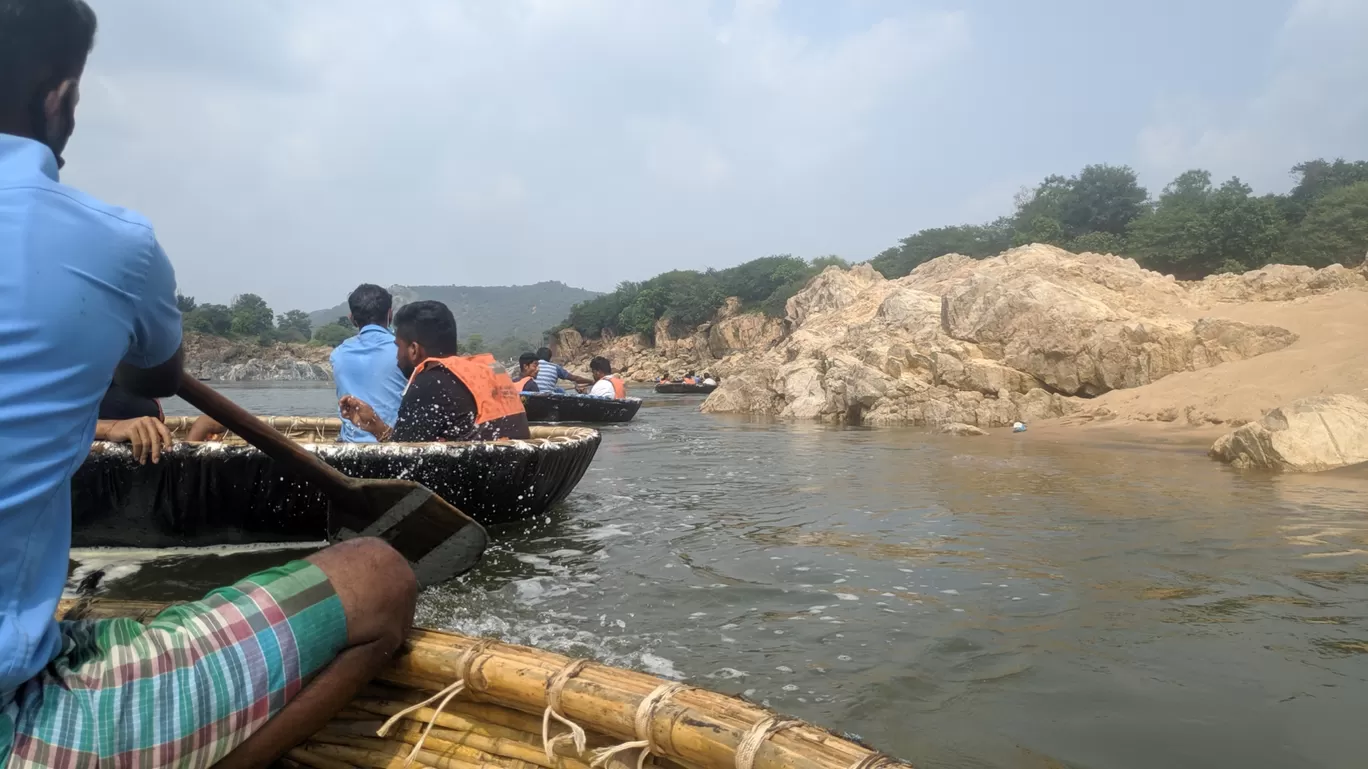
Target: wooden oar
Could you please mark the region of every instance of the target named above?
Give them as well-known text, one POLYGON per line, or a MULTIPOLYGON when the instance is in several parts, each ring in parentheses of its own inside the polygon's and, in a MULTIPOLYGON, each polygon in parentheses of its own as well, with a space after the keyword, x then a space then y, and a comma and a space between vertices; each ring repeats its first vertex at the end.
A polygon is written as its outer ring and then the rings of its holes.
POLYGON ((357 479, 346 476, 193 376, 182 376, 178 395, 289 470, 317 485, 329 498, 328 535, 330 539, 345 539, 357 536, 376 536, 387 541, 411 562, 420 585, 436 584, 453 578, 475 567, 489 542, 483 527, 424 486, 411 481, 392 479, 357 479))

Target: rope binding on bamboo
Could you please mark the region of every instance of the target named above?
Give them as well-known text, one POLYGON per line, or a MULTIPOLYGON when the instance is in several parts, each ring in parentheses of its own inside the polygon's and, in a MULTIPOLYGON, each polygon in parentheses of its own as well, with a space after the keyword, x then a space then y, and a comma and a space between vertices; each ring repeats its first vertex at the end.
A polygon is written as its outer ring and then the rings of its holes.
POLYGON ((394 725, 410 714, 423 708, 440 699, 440 703, 436 706, 423 731, 406 757, 402 767, 406 769, 414 762, 443 710, 452 699, 468 688, 474 659, 495 643, 494 639, 483 638, 467 648, 457 660, 458 679, 450 685, 425 700, 399 711, 389 718, 375 733, 380 737, 385 737, 394 725))
POLYGON ((637 769, 643 769, 646 760, 651 754, 656 752, 652 736, 652 727, 655 716, 655 711, 663 702, 687 687, 683 683, 669 682, 659 686, 642 699, 635 712, 634 721, 634 728, 637 740, 626 742, 610 748, 604 748, 594 752, 590 767, 604 767, 616 754, 635 749, 641 749, 637 762, 637 769))
POLYGON ((754 761, 762 744, 773 735, 785 729, 803 724, 796 719, 785 719, 775 715, 771 715, 755 724, 744 736, 737 746, 734 761, 735 769, 753 769, 754 761))
POLYGON ((547 682, 546 689, 547 705, 543 713, 542 724, 542 733, 543 749, 548 760, 554 760, 554 749, 556 744, 568 738, 572 740, 576 750, 576 755, 582 755, 587 747, 587 736, 583 728, 561 714, 560 698, 565 685, 572 678, 580 673, 590 661, 586 659, 575 659, 568 663, 547 682), (570 731, 550 738, 550 723, 552 718, 567 726, 570 731))

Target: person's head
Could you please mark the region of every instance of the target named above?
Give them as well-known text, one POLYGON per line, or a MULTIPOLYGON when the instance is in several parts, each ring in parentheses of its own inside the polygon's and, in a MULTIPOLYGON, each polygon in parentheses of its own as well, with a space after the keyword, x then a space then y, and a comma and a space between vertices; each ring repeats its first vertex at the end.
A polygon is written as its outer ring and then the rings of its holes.
POLYGON ((538 349, 536 354, 539 359, 545 361, 552 361, 552 352, 549 347, 542 347, 538 349))
POLYGON ((446 305, 436 301, 418 301, 403 306, 394 315, 394 319, 398 366, 405 376, 410 376, 419 364, 427 358, 456 356, 458 352, 456 320, 446 305))
POLYGON ((358 329, 368 325, 390 326, 392 318, 392 297, 389 291, 377 285, 371 284, 361 284, 347 297, 351 321, 358 329))
POLYGON ((540 360, 536 353, 526 352, 521 354, 519 358, 520 372, 520 377, 536 377, 539 370, 540 360))
POLYGON ((710 374, 707 372, 702 373, 702 378, 706 379, 710 378, 710 374))
POLYGON ((596 381, 611 374, 612 370, 610 362, 602 356, 598 356, 593 358, 590 362, 590 369, 594 379, 596 381))
POLYGON ((62 154, 75 126, 75 111, 79 98, 79 83, 89 54, 93 47, 97 24, 95 12, 82 0, 0 0, 0 132, 26 137, 48 145, 56 158, 59 169, 64 163, 62 154))

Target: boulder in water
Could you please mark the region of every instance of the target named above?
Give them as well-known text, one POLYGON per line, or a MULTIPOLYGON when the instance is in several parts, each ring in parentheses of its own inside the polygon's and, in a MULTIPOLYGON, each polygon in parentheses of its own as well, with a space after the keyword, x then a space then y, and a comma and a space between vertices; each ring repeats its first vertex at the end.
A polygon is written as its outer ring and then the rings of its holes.
POLYGON ((1244 469, 1259 469, 1283 472, 1316 472, 1368 462, 1368 401, 1352 395, 1325 395, 1301 399, 1271 411, 1260 421, 1244 425, 1219 439, 1209 451, 1212 457, 1244 469))

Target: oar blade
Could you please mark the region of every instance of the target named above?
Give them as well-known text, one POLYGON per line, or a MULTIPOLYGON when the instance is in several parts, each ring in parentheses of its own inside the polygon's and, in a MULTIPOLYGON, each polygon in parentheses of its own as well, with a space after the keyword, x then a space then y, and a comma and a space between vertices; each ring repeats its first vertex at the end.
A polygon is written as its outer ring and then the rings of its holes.
POLYGON ((357 536, 371 536, 384 539, 410 562, 421 586, 437 584, 460 576, 476 566, 488 544, 488 535, 482 526, 426 487, 410 481, 396 480, 359 480, 354 483, 357 493, 349 510, 341 510, 335 504, 331 536, 338 539, 347 539, 357 536))

